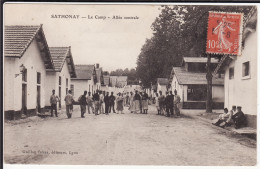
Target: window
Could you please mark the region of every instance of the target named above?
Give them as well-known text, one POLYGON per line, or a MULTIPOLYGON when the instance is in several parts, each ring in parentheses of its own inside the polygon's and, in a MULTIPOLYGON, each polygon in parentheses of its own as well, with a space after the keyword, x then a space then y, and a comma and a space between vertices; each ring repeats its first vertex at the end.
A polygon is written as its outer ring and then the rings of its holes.
POLYGON ((234 67, 230 68, 229 69, 229 79, 234 79, 234 67))
POLYGON ((59 76, 59 85, 61 85, 61 76, 59 76))
POLYGON ((190 101, 205 101, 207 96, 207 86, 205 85, 188 85, 187 94, 187 100, 190 101))
POLYGON ((242 69, 242 77, 250 76, 250 65, 249 61, 244 63, 243 62, 242 69))
POLYGON ((27 69, 25 69, 22 74, 22 80, 23 82, 27 82, 27 69))
POLYGON ((39 72, 37 72, 37 84, 41 84, 41 73, 39 72))
POLYGON ((175 82, 175 90, 176 88, 176 80, 175 82))
POLYGON ((68 78, 66 78, 66 87, 68 87, 68 78))

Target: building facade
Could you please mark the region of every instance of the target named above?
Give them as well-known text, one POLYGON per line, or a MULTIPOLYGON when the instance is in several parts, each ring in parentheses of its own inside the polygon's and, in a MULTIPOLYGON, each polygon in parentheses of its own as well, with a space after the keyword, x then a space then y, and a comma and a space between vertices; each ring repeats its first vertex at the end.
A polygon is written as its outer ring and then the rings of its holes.
POLYGON ((242 107, 242 110, 246 115, 249 123, 247 124, 251 127, 256 128, 257 104, 257 12, 256 8, 253 8, 248 15, 244 25, 242 40, 242 56, 223 56, 214 73, 223 72, 225 73, 225 84, 224 82, 225 90, 225 106, 230 110, 233 105, 242 107))
POLYGON ((75 65, 76 78, 71 78, 71 87, 72 93, 75 98, 76 99, 80 97, 84 92, 85 91, 91 92, 92 94, 96 92, 97 88, 96 86, 97 80, 96 72, 95 67, 94 65, 75 65))
POLYGON ((75 68, 70 47, 49 47, 54 66, 54 69, 52 70, 47 71, 46 76, 47 83, 46 88, 46 97, 45 102, 46 108, 50 108, 50 97, 52 94, 52 90, 55 90, 55 93, 60 99, 58 106, 60 108, 65 105, 64 99, 67 93, 71 86, 71 78, 76 78, 75 68))
POLYGON ((50 53, 46 39, 43 30, 42 25, 37 26, 5 26, 4 37, 4 73, 4 103, 5 119, 13 120, 28 116, 35 115, 44 111, 46 95, 45 89, 47 84, 46 77, 46 72, 54 68, 50 53))
MULTIPOLYGON (((187 109, 206 109, 207 90, 206 67, 207 58, 195 57, 184 57, 183 62, 181 67, 173 67, 170 78, 170 87, 173 92, 176 90, 178 95, 181 96, 182 108, 187 109)), ((212 93, 213 109, 220 109, 224 108, 224 82, 223 75, 220 74, 213 77, 212 80, 212 93)), ((216 67, 218 60, 213 58, 212 57, 211 62, 213 67, 216 67)))

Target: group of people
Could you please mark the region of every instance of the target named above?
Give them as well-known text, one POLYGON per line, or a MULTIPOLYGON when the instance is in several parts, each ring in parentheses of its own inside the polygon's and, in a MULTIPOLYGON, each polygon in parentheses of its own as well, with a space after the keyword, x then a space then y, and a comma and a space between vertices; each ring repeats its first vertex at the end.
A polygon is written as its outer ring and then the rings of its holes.
POLYGON ((146 114, 148 113, 148 103, 149 99, 148 95, 144 90, 143 92, 141 91, 135 90, 135 92, 130 92, 129 100, 128 98, 127 101, 129 102, 125 104, 130 106, 128 107, 130 108, 128 108, 131 113, 135 113, 146 114))
POLYGON ((166 95, 167 96, 163 95, 162 91, 159 91, 159 95, 158 93, 156 93, 155 102, 158 113, 158 115, 165 115, 167 117, 180 117, 180 113, 181 99, 179 95, 178 95, 176 90, 175 90, 173 95, 172 91, 168 92, 169 91, 166 91, 166 95))
MULTIPOLYGON (((93 94, 90 92, 84 91, 84 93, 79 97, 77 101, 76 102, 73 97, 71 90, 69 90, 67 95, 66 95, 64 100, 66 105, 66 113, 68 118, 71 118, 73 110, 73 105, 77 102, 80 106, 81 113, 81 117, 84 118, 84 114, 85 114, 87 110, 90 115, 92 113, 96 115, 102 114, 106 114, 107 115, 113 111, 113 113, 116 113, 115 108, 115 102, 117 107, 116 108, 117 112, 123 114, 123 107, 129 105, 130 101, 129 102, 129 97, 124 96, 119 92, 115 98, 113 91, 109 96, 109 92, 98 90, 93 94)), ((51 116, 53 116, 53 111, 55 111, 56 118, 57 116, 58 118, 57 109, 57 104, 60 100, 60 98, 56 95, 55 94, 55 90, 53 90, 50 98, 51 110, 51 116)))
POLYGON ((242 127, 247 125, 247 121, 245 116, 243 112, 242 111, 242 107, 240 106, 232 106, 232 110, 228 111, 228 109, 226 108, 224 109, 224 113, 219 115, 219 117, 215 123, 211 123, 213 124, 220 127, 224 128, 225 127, 231 126, 232 122, 234 123, 236 129, 238 129, 242 127))

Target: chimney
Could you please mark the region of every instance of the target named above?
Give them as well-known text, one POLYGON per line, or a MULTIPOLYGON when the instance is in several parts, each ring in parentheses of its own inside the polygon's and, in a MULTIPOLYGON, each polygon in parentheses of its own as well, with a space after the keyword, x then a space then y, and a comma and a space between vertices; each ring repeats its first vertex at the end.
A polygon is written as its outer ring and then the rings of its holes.
POLYGON ((97 62, 96 66, 97 70, 99 68, 99 64, 97 62))

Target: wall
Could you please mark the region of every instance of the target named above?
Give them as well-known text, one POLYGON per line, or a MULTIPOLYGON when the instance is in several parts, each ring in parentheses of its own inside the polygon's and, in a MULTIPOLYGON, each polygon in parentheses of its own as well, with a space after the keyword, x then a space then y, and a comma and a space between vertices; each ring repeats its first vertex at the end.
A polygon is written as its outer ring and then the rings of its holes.
MULTIPOLYGON (((14 79, 19 81, 20 80, 21 82, 21 75, 19 76, 15 79, 15 74, 20 72, 18 71, 20 70, 15 69, 15 63, 16 59, 14 58, 12 58, 4 57, 4 109, 5 111, 14 110, 14 79)), ((15 91, 18 92, 22 92, 20 91, 15 91)))
POLYGON ((22 74, 15 78, 15 74, 20 73, 19 69, 20 65, 24 65, 27 70, 27 109, 35 109, 37 105, 36 104, 37 94, 36 96, 37 90, 37 72, 41 72, 41 107, 45 107, 45 94, 46 72, 44 63, 39 51, 37 44, 35 40, 33 41, 24 54, 21 58, 17 58, 13 59, 4 57, 5 69, 5 110, 9 110, 20 111, 22 104, 22 74))
POLYGON ((52 94, 52 90, 55 90, 55 93, 58 94, 57 87, 56 88, 58 81, 57 83, 56 76, 57 72, 52 72, 54 71, 50 72, 48 72, 50 71, 46 72, 46 81, 49 83, 46 83, 46 91, 45 89, 46 95, 45 104, 46 106, 50 106, 50 97, 52 94))
POLYGON ((228 109, 232 109, 232 105, 241 106, 242 106, 242 111, 246 114, 253 115, 257 115, 257 42, 257 34, 258 33, 254 32, 249 35, 249 36, 245 42, 245 46, 243 51, 242 49, 242 55, 237 57, 230 63, 229 67, 234 67, 234 79, 229 80, 229 69, 228 67, 225 71, 225 105, 228 109), (242 78, 242 64, 247 61, 250 61, 250 77, 246 78, 242 78))
POLYGON ((65 106, 65 102, 64 99, 66 95, 66 79, 68 79, 68 90, 70 90, 71 81, 67 62, 65 59, 65 62, 62 68, 61 72, 57 73, 58 75, 56 77, 56 83, 57 81, 56 86, 57 84, 56 89, 57 92, 56 93, 58 96, 59 86, 59 76, 61 76, 61 99, 60 97, 61 101, 61 106, 65 106))
POLYGON ((93 84, 91 80, 79 80, 71 79, 71 84, 74 85, 74 95, 73 95, 75 100, 78 101, 76 100, 80 97, 79 96, 83 94, 85 90, 89 92, 89 84, 90 86, 90 91, 92 94, 92 86, 93 84))
MULTIPOLYGON (((173 79, 171 84, 171 88, 174 95, 174 90, 176 89, 177 90, 177 94, 181 97, 181 101, 185 100, 184 99, 183 94, 183 87, 184 89, 183 85, 179 85, 179 84, 175 75, 174 74, 173 79)), ((186 98, 187 100, 187 96, 186 94, 186 98)))

